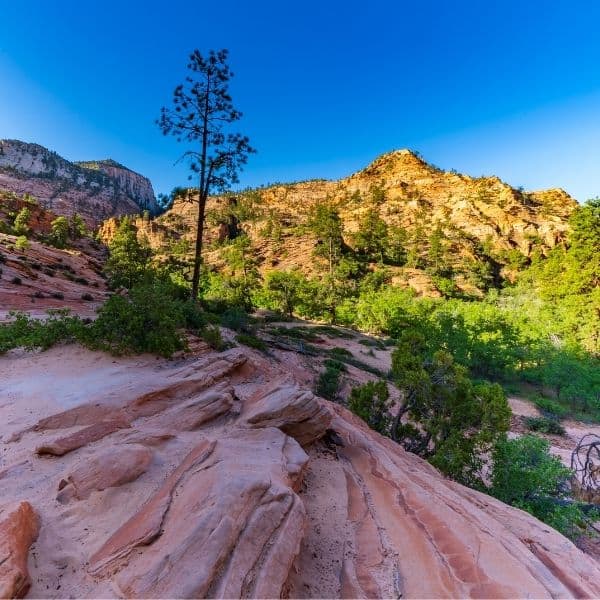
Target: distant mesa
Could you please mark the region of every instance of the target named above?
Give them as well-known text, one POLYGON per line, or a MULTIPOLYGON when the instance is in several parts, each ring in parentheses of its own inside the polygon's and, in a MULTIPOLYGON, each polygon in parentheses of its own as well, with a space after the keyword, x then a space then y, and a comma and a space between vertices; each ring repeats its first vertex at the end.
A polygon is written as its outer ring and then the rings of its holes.
POLYGON ((159 209, 151 183, 147 178, 110 159, 91 161, 71 162, 42 146, 17 140, 0 140, 0 189, 22 194, 27 193, 32 195, 46 208, 60 215, 70 215, 76 212, 82 215, 90 225, 96 226, 108 217, 136 213, 145 210, 156 213, 159 209))

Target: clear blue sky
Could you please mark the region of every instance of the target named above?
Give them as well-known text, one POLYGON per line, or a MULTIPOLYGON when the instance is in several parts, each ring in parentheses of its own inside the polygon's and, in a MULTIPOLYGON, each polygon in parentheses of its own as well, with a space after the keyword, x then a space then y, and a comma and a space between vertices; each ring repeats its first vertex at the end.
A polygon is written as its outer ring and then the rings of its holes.
POLYGON ((600 194, 600 2, 571 0, 435 1, 243 1, 217 2, 169 0, 83 2, 36 0, 21 2, 0 0, 0 138, 15 138, 39 143, 72 160, 110 157, 150 177, 158 193, 187 182, 185 168, 172 166, 182 149, 171 139, 163 138, 154 123, 161 106, 170 100, 173 88, 184 76, 189 50, 229 47, 235 78, 232 85, 233 101, 245 113, 239 129, 250 136, 259 153, 252 157, 241 179, 244 185, 318 177, 336 178, 357 170, 385 151, 406 146, 420 151, 428 161, 474 175, 497 174, 511 184, 528 188, 563 187, 580 200, 600 194))

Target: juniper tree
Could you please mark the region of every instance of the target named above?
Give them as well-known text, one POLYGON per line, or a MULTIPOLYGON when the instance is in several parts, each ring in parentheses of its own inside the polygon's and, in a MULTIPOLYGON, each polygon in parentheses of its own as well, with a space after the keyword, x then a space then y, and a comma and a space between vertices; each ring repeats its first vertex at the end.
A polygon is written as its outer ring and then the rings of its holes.
POLYGON ((234 108, 229 91, 229 83, 233 75, 227 63, 228 50, 210 51, 205 57, 196 49, 191 54, 187 66, 189 73, 184 82, 175 88, 171 107, 163 107, 157 123, 164 135, 173 135, 177 140, 192 146, 181 157, 189 162, 191 170, 190 180, 195 174, 198 178, 198 209, 196 239, 191 293, 193 299, 197 298, 199 286, 203 236, 207 198, 211 192, 223 192, 231 185, 238 182, 238 174, 254 149, 250 146, 248 137, 229 131, 231 124, 239 120, 242 114, 234 108))

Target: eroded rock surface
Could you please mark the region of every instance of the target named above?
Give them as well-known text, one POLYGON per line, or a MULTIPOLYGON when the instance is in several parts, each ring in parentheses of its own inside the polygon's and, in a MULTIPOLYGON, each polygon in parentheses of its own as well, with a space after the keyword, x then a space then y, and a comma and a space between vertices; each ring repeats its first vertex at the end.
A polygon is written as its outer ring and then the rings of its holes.
POLYGON ((233 436, 202 442, 192 451, 139 512, 110 538, 92 558, 90 568, 92 573, 117 571, 116 584, 123 597, 173 597, 192 598, 209 596, 226 597, 277 597, 287 577, 291 563, 298 551, 304 528, 304 506, 292 489, 308 458, 295 441, 275 428, 254 431, 237 431, 233 436), (141 549, 130 558, 133 549, 141 549))
POLYGON ((290 597, 316 597, 313 581, 322 581, 336 597, 485 597, 498 598, 531 597, 596 597, 600 591, 600 565, 590 557, 582 554, 572 543, 526 513, 507 506, 495 499, 447 480, 421 459, 406 452, 390 440, 372 432, 357 418, 341 407, 335 406, 337 415, 330 426, 341 436, 343 445, 337 446, 334 456, 316 452, 308 466, 316 471, 315 492, 304 497, 309 517, 319 524, 308 533, 288 583, 290 597), (328 481, 333 481, 338 493, 333 499, 328 481), (319 518, 324 509, 329 511, 326 522, 319 518))
POLYGON ((39 526, 38 516, 28 502, 20 502, 11 504, 0 508, 0 598, 23 598, 30 588, 30 579, 27 566, 28 550, 38 536, 39 526))
POLYGON ((302 445, 306 445, 323 437, 331 421, 332 416, 325 403, 320 400, 310 391, 288 383, 265 389, 260 390, 248 401, 248 409, 244 416, 247 423, 254 427, 277 427, 294 438, 302 445))
POLYGON ((197 356, 172 362, 146 358, 119 360, 75 347, 62 347, 37 356, 0 357, 5 376, 0 414, 6 426, 0 469, 4 499, 15 507, 0 513, 0 547, 7 559, 0 563, 0 595, 24 595, 28 587, 27 561, 31 572, 31 597, 301 597, 305 598, 338 597, 600 597, 600 565, 552 529, 523 512, 443 478, 432 466, 372 431, 346 410, 316 397, 307 388, 311 357, 299 359, 285 373, 285 352, 269 357, 241 348, 218 354, 204 349, 197 356), (22 383, 40 361, 50 370, 56 356, 52 387, 42 399, 37 388, 22 383), (37 511, 43 524, 28 562, 27 551, 37 534, 37 511), (78 378, 60 367, 68 357, 76 367, 78 378), (98 372, 111 372, 111 379, 94 380, 98 372), (53 457, 39 457, 35 450, 51 451, 53 457))
POLYGON ((57 500, 62 503, 66 503, 72 500, 84 500, 94 491, 101 491, 110 487, 119 486, 134 480, 146 471, 153 457, 153 452, 147 447, 137 444, 118 444, 104 451, 100 451, 87 457, 83 457, 73 469, 59 482, 57 500))

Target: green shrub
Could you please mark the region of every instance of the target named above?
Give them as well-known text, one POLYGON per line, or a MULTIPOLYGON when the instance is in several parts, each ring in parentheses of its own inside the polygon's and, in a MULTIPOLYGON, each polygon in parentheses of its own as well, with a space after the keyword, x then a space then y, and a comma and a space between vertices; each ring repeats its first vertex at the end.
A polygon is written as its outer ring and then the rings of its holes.
POLYGON ((115 236, 109 245, 110 256, 105 265, 105 270, 109 280, 109 284, 112 288, 123 287, 129 288, 148 279, 152 271, 150 262, 152 254, 150 247, 146 242, 138 240, 137 228, 128 217, 123 217, 120 222, 115 236))
POLYGON ((287 337, 309 341, 319 341, 320 339, 318 335, 314 332, 314 328, 304 327, 285 327, 279 326, 277 327, 270 327, 268 331, 278 336, 287 337))
POLYGON ((208 325, 202 330, 201 335, 202 339, 214 350, 219 352, 224 350, 227 346, 222 337, 221 331, 218 326, 208 325))
POLYGON ((389 393, 386 381, 381 380, 377 382, 368 382, 362 386, 354 387, 351 392, 348 402, 348 408, 355 414, 361 418, 373 429, 384 435, 388 435, 391 418, 390 411, 392 403, 389 398, 389 393))
POLYGON ((48 318, 44 320, 33 319, 24 313, 11 313, 12 320, 8 323, 0 325, 0 354, 14 348, 22 347, 29 351, 38 348, 44 350, 61 341, 75 341, 83 339, 85 327, 82 321, 77 316, 70 316, 69 311, 64 310, 48 311, 48 318))
POLYGON ((15 247, 20 251, 24 251, 28 249, 30 245, 29 241, 26 237, 22 235, 17 238, 15 242, 15 247))
POLYGON ((408 331, 400 336, 397 348, 392 355, 392 374, 397 387, 402 390, 405 401, 392 425, 391 436, 408 450, 427 459, 444 473, 462 483, 476 487, 482 487, 482 470, 487 456, 496 442, 509 428, 511 412, 502 389, 498 384, 476 383, 469 378, 467 369, 456 363, 448 352, 438 351, 429 356, 425 337, 420 333, 408 331))
POLYGON ((129 296, 114 295, 99 309, 97 318, 90 328, 89 342, 91 346, 117 354, 149 352, 168 357, 178 350, 184 349, 186 345, 180 330, 185 326, 185 313, 181 302, 172 297, 170 286, 162 282, 156 282, 134 286, 130 291, 129 296))
POLYGON ((187 299, 180 301, 180 308, 187 328, 198 332, 203 329, 208 321, 208 316, 195 301, 187 299))
POLYGON ((331 349, 330 348, 329 352, 331 356, 342 359, 347 358, 352 358, 352 355, 353 356, 351 352, 345 348, 339 347, 335 347, 331 349))
POLYGON ((69 222, 65 216, 59 216, 51 222, 51 228, 50 241, 56 248, 64 248, 69 240, 70 232, 69 222))
POLYGON ((340 384, 342 368, 340 368, 341 364, 337 361, 330 360, 325 362, 325 369, 319 376, 316 383, 315 392, 318 395, 329 400, 336 401, 338 395, 340 384))
POLYGON ((375 348, 379 350, 385 350, 386 346, 384 342, 381 340, 373 338, 363 338, 358 341, 360 344, 370 348, 375 348))
POLYGON ((565 417, 568 413, 568 409, 563 406, 557 402, 553 400, 546 398, 542 396, 537 396, 534 401, 536 405, 545 415, 549 416, 553 416, 559 419, 565 417))
POLYGON ((530 431, 534 431, 549 434, 566 435, 566 432, 564 428, 558 420, 542 416, 543 417, 527 417, 525 420, 525 424, 530 431))
POLYGON ((236 336, 236 340, 240 343, 252 348, 262 351, 266 351, 267 347, 264 341, 260 339, 253 335, 244 333, 240 333, 236 336))
POLYGON ((313 327, 313 331, 317 333, 326 335, 332 337, 337 337, 343 339, 354 339, 355 335, 352 333, 340 328, 328 325, 318 325, 313 327))
POLYGON ((15 276, 11 279, 11 283, 12 283, 16 285, 21 285, 22 283, 21 277, 15 276))
POLYGON ((220 316, 220 322, 222 326, 237 331, 247 331, 249 328, 250 318, 247 312, 238 307, 232 307, 225 310, 220 316))
POLYGON ((336 370, 340 372, 346 372, 347 370, 346 365, 343 363, 335 359, 331 359, 327 358, 329 359, 325 359, 324 363, 323 363, 326 368, 336 370))
POLYGON ((517 439, 503 439, 496 444, 493 454, 492 484, 488 491, 494 496, 502 501, 527 511, 542 521, 569 537, 575 538, 586 531, 591 514, 586 517, 578 504, 570 500, 568 483, 572 475, 571 471, 563 465, 558 457, 551 455, 549 442, 536 436, 528 435, 517 439))

